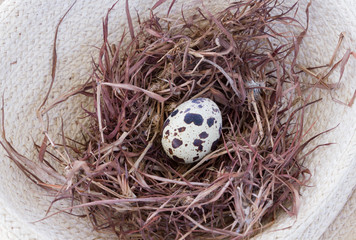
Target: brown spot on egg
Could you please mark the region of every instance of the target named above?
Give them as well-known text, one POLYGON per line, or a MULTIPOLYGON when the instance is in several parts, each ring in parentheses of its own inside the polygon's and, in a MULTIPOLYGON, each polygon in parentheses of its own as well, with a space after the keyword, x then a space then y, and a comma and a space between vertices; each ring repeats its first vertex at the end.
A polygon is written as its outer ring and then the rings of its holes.
POLYGON ((165 127, 169 124, 170 120, 168 119, 167 118, 163 125, 163 129, 165 129, 165 127))
POLYGON ((215 151, 217 149, 219 140, 218 138, 217 140, 213 142, 211 147, 211 151, 215 151))
POLYGON ((164 133, 167 135, 169 135, 169 130, 168 130, 164 133))
POLYGON ((193 158, 193 161, 195 161, 199 159, 199 156, 197 156, 193 158))
POLYGON ((172 159, 179 163, 185 163, 185 160, 174 155, 172 157, 174 158, 172 159))
POLYGON ((207 123, 210 128, 214 123, 215 119, 216 118, 211 117, 212 118, 207 119, 207 123))
POLYGON ((172 147, 175 149, 181 146, 183 143, 180 139, 174 138, 172 142, 172 147))
POLYGON ((184 122, 188 124, 193 123, 198 126, 201 126, 203 122, 203 118, 200 114, 188 113, 187 113, 184 118, 184 122))
POLYGON ((198 99, 194 99, 193 98, 192 103, 194 103, 198 104, 204 102, 204 99, 202 98, 196 98, 198 99))
POLYGON ((169 149, 169 153, 172 155, 173 155, 173 151, 170 147, 169 149))
POLYGON ((184 132, 186 129, 186 127, 181 127, 179 128, 178 129, 179 132, 184 132))
POLYGON ((210 135, 204 131, 205 132, 200 133, 199 136, 201 139, 204 139, 208 137, 210 135))
POLYGON ((171 113, 171 117, 173 117, 177 114, 179 110, 176 110, 171 113))
POLYGON ((202 151, 203 150, 203 146, 202 145, 205 141, 200 140, 202 139, 195 139, 193 143, 193 145, 198 147, 198 151, 202 151))

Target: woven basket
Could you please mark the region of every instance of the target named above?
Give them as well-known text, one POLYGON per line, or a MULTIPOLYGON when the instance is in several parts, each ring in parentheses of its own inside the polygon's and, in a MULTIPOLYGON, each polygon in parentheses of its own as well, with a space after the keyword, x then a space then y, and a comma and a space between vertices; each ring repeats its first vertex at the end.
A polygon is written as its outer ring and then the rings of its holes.
MULTIPOLYGON (((315 91, 314 99, 323 97, 323 101, 309 108, 307 113, 308 125, 316 122, 311 134, 319 132, 339 125, 335 130, 319 138, 316 143, 337 143, 329 147, 319 149, 309 158, 307 163, 313 174, 310 186, 302 189, 302 199, 299 216, 291 218, 282 213, 273 226, 254 239, 356 239, 356 195, 354 191, 356 180, 356 105, 348 107, 333 101, 327 91, 315 91)), ((56 25, 71 4, 73 0, 0 0, 0 93, 4 95, 5 105, 5 126, 8 139, 23 154, 30 158, 36 157, 32 141, 40 142, 41 134, 36 118, 36 110, 48 88, 51 77, 52 47, 56 25)), ((100 233, 94 232, 86 220, 63 214, 57 215, 44 221, 32 223, 43 218, 52 198, 27 179, 7 157, 3 149, 0 150, 0 239, 110 239, 115 237, 100 233)), ((94 47, 101 44, 102 20, 108 9, 115 1, 78 0, 59 28, 57 49, 58 55, 57 74, 51 98, 57 97, 74 85, 84 81, 88 78, 91 67, 91 56, 96 56, 97 52, 94 47)), ((356 51, 356 2, 352 0, 314 0, 310 9, 310 28, 308 37, 305 39, 301 54, 301 63, 310 66, 328 63, 337 44, 340 32, 345 32, 345 39, 341 46, 340 55, 350 48, 356 51)), ((65 134, 75 138, 79 132, 74 116, 80 111, 81 98, 75 98, 51 112, 51 130, 61 125, 61 117, 66 123, 65 134)), ((350 100, 355 90, 356 82, 356 59, 351 57, 345 71, 340 89, 332 93, 334 97, 345 102, 350 100)), ((124 1, 120 1, 110 16, 111 41, 116 41, 126 26, 126 18, 124 10, 124 1)), ((131 0, 130 7, 133 12, 136 8, 140 14, 152 6, 157 0, 131 0)), ((214 1, 203 1, 208 7, 217 10, 227 5, 226 0, 214 1)), ((184 9, 193 9, 198 1, 188 0, 184 2, 184 9)), ((303 0, 300 3, 300 18, 305 20, 304 11, 307 2, 303 0)), ((337 73, 330 77, 329 82, 337 82, 339 77, 337 73)), ((174 11, 179 12, 182 1, 177 1, 174 11)), ((50 132, 54 137, 57 132, 50 132)), ((163 6, 162 11, 166 12, 163 6)))

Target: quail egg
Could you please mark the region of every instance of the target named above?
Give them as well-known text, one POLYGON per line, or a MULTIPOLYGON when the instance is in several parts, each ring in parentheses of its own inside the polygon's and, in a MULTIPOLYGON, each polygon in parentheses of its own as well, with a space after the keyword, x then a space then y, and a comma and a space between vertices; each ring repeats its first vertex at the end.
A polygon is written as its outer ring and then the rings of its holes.
POLYGON ((197 98, 184 102, 171 112, 171 113, 164 123, 162 134, 162 146, 168 156, 174 160, 183 163, 192 163, 201 159, 210 152, 215 150, 217 146, 221 133, 222 125, 222 118, 220 110, 216 103, 207 98, 197 98))

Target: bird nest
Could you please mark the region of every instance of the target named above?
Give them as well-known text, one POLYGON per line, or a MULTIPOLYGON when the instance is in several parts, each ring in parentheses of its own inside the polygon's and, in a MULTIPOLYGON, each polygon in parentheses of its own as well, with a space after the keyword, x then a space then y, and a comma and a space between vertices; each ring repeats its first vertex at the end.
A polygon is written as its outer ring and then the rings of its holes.
MULTIPOLYGON (((207 7, 198 8, 194 14, 182 14, 177 17, 170 16, 171 5, 166 16, 160 16, 153 11, 164 1, 160 1, 151 9, 148 19, 138 19, 136 30, 127 7, 126 11, 130 32, 123 34, 120 41, 111 44, 108 39, 109 11, 103 23, 103 41, 98 56, 93 62, 93 70, 89 81, 58 99, 45 110, 41 104, 39 118, 71 96, 85 95, 92 108, 82 109, 90 123, 82 127, 85 141, 80 143, 63 137, 63 143, 54 143, 46 131, 42 145, 38 146, 40 162, 37 166, 21 164, 18 153, 6 140, 3 144, 11 157, 27 175, 40 186, 56 193, 53 202, 70 198, 74 205, 58 212, 70 212, 74 209, 82 208, 97 230, 110 229, 121 239, 218 239, 229 238, 240 239, 254 235, 273 223, 277 211, 282 210, 293 216, 297 213, 299 205, 299 190, 307 181, 310 176, 309 170, 303 166, 303 161, 310 152, 302 151, 316 136, 305 140, 304 109, 311 104, 305 90, 318 86, 305 84, 301 80, 302 69, 297 67, 298 52, 308 27, 291 17, 297 10, 296 5, 288 7, 278 0, 251 0, 235 2, 219 13, 211 13, 207 7), (183 164, 170 159, 163 150, 161 143, 163 123, 172 111, 183 102, 199 97, 209 98, 217 104, 222 114, 221 138, 215 150, 194 164, 183 164), (42 177, 41 171, 60 180, 62 184, 54 184, 42 177), (50 164, 54 160, 66 169, 65 177, 50 164), (288 31, 278 31, 277 26, 284 26, 288 31)), ((55 74, 56 54, 53 58, 53 79, 55 74)))

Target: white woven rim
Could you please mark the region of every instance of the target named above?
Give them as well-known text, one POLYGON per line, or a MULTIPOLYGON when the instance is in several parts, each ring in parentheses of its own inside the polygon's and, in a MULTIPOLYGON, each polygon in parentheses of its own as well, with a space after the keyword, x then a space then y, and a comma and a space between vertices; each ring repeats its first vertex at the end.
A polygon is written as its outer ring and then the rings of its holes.
MULTIPOLYGON (((41 100, 40 96, 45 93, 50 80, 51 68, 51 52, 56 24, 73 1, 67 0, 45 0, 41 1, 31 0, 0 0, 0 91, 4 93, 6 114, 5 126, 8 138, 24 154, 29 157, 35 156, 32 144, 32 138, 39 143, 40 135, 36 121, 35 111, 41 100)), ((308 165, 313 172, 312 187, 302 189, 302 204, 297 218, 290 218, 282 214, 274 225, 255 239, 336 239, 335 230, 344 225, 342 237, 350 237, 355 224, 346 224, 345 217, 352 217, 349 212, 355 213, 355 195, 350 201, 356 181, 355 167, 356 163, 356 106, 346 107, 331 100, 330 95, 325 95, 323 91, 318 91, 314 95, 315 99, 322 96, 325 100, 310 108, 307 115, 309 123, 316 122, 311 134, 339 125, 337 129, 318 139, 318 143, 336 142, 333 146, 319 150, 309 159, 308 165)), ((59 215, 36 224, 30 223, 43 217, 51 199, 42 191, 28 180, 6 157, 2 148, 0 154, 0 239, 107 239, 114 238, 101 233, 93 232, 89 223, 84 220, 64 215, 59 215)), ((90 57, 95 54, 94 46, 98 46, 101 40, 101 21, 114 1, 91 1, 79 0, 60 27, 58 41, 58 59, 57 78, 52 96, 56 97, 76 83, 86 80, 90 69, 90 57)), ((337 43, 339 34, 344 31, 346 37, 339 52, 343 53, 349 48, 356 48, 356 3, 352 0, 314 0, 310 10, 311 14, 310 30, 301 53, 302 62, 308 66, 324 64, 328 62, 337 43)), ((348 101, 352 97, 356 84, 356 61, 352 56, 346 68, 341 87, 334 96, 343 101, 348 101)), ((75 122, 73 116, 79 111, 80 99, 77 98, 52 112, 51 126, 59 126, 61 117, 67 121, 75 122)), ((110 19, 113 40, 117 38, 126 26, 126 20, 124 10, 124 1, 119 1, 110 19)), ((135 0, 130 2, 131 9, 136 9, 140 12, 152 6, 155 0, 135 0)), ((221 9, 227 1, 210 1, 204 1, 206 5, 214 9, 221 9)), ((74 137, 78 134, 78 127, 73 124, 65 126, 65 133, 74 137)), ((189 0, 184 2, 184 6, 191 10, 197 3, 193 0, 189 0)), ((304 0, 300 2, 302 16, 306 4, 304 0)), ((328 81, 335 82, 339 79, 335 73, 328 81)), ((177 1, 179 6, 184 1, 177 1)))

